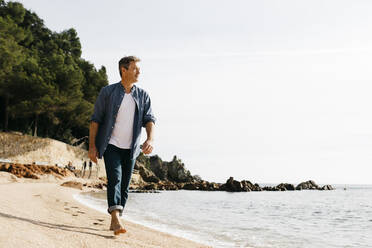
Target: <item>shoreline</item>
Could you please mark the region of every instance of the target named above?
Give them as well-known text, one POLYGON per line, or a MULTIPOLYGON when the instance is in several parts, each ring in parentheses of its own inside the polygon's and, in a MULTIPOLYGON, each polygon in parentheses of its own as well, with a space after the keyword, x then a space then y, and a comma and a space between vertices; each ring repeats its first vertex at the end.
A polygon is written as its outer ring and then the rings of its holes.
POLYGON ((110 222, 110 218, 108 214, 104 214, 83 204, 75 199, 74 195, 85 192, 100 191, 87 188, 80 190, 72 188, 60 186, 63 181, 53 182, 46 182, 38 180, 11 178, 8 174, 9 180, 4 180, 4 174, 2 173, 3 178, 0 182, 0 225, 3 229, 0 233, 0 247, 46 247, 52 244, 56 247, 121 247, 154 247, 197 247, 204 248, 209 246, 190 240, 163 232, 123 219, 122 222, 127 230, 125 234, 114 236, 112 231, 108 230, 110 222))
MULTIPOLYGON (((122 219, 126 219, 130 222, 147 227, 160 232, 165 233, 172 235, 176 237, 182 238, 208 246, 214 246, 210 243, 208 244, 209 241, 204 240, 199 236, 195 236, 195 234, 191 232, 191 233, 181 229, 173 229, 169 226, 159 225, 150 221, 144 221, 143 219, 139 220, 135 219, 135 217, 131 216, 126 213, 126 215, 121 217, 122 219)), ((84 205, 101 213, 106 214, 107 212, 106 208, 102 206, 101 202, 95 197, 90 194, 93 192, 79 192, 73 195, 74 199, 84 205)), ((98 190, 93 193, 99 193, 104 192, 104 190, 98 190)))

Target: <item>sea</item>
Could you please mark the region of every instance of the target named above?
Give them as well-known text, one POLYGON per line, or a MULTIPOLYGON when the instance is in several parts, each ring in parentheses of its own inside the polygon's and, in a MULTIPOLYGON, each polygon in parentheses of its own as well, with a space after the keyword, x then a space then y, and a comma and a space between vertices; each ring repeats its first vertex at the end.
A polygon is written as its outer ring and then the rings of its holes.
MULTIPOLYGON (((280 191, 272 192, 268 191, 254 192, 190 191, 186 190, 170 191, 159 191, 160 193, 130 193, 123 215, 124 219, 181 237, 196 241, 214 247, 218 247, 287 248, 313 247, 322 248, 330 247, 339 248, 349 248, 354 247, 363 248, 372 247, 372 185, 333 185, 336 190, 326 191, 311 190, 293 191, 280 191)), ((76 200, 99 211, 107 213, 106 191, 78 194, 74 196, 76 200)))

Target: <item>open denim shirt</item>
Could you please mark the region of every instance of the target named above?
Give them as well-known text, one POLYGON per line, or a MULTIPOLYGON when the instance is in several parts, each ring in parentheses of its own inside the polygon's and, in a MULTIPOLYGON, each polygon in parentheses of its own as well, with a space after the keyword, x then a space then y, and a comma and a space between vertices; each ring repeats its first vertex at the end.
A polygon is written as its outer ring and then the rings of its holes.
MULTIPOLYGON (((102 88, 96 100, 93 114, 90 120, 99 124, 95 142, 98 153, 98 157, 101 159, 108 145, 115 123, 118 112, 125 94, 125 90, 120 81, 119 83, 108 85, 102 88)), ((134 85, 133 86, 130 93, 132 96, 136 104, 133 126, 133 137, 131 149, 131 159, 136 159, 140 152, 140 140, 142 127, 145 127, 147 122, 151 122, 155 123, 156 119, 152 111, 150 97, 146 91, 134 85)))

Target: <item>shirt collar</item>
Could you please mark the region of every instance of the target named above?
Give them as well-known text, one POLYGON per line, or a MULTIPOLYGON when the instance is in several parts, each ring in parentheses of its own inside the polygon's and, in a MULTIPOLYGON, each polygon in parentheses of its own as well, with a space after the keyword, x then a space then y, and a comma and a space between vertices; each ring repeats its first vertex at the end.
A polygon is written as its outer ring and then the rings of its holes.
MULTIPOLYGON (((132 86, 130 94, 133 94, 137 87, 134 83, 133 86, 132 86)), ((121 84, 121 81, 119 81, 119 84, 122 90, 124 90, 124 91, 126 94, 124 86, 121 84)))

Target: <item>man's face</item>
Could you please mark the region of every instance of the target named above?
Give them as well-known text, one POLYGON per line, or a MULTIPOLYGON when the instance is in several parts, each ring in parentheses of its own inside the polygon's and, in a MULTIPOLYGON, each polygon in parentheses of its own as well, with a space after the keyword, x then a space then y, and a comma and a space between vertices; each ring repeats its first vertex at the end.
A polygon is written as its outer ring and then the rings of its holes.
POLYGON ((131 82, 136 82, 138 81, 138 77, 140 73, 139 67, 137 66, 136 62, 130 62, 128 69, 123 68, 122 70, 123 70, 122 72, 125 79, 131 82))

